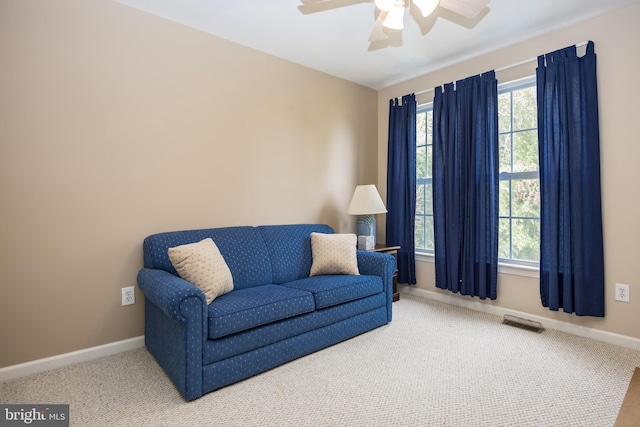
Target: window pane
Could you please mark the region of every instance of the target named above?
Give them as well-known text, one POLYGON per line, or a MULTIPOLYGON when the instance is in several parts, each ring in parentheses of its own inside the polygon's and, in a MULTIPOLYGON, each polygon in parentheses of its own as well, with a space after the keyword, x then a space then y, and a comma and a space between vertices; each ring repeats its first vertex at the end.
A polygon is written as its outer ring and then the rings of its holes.
POLYGON ((415 227, 415 244, 416 248, 426 249, 425 242, 425 220, 423 216, 416 216, 415 227))
POLYGON ((434 237, 434 223, 433 216, 428 216, 425 218, 426 230, 426 248, 429 249, 433 249, 435 248, 434 237))
POLYGON ((499 241, 498 254, 499 258, 510 258, 510 220, 507 218, 500 218, 499 221, 499 241))
POLYGON ((432 145, 428 145, 426 149, 427 151, 427 162, 426 177, 428 178, 432 178, 432 170, 433 154, 432 145))
POLYGON ((423 184, 417 184, 416 187, 416 215, 424 214, 425 212, 425 185, 423 184))
POLYGON ((425 146, 420 147, 416 148, 416 178, 427 178, 427 172, 426 155, 427 151, 425 146))
POLYGON ((510 216, 510 180, 501 180, 499 183, 499 216, 506 216, 506 217, 510 216))
POLYGON ((429 215, 433 215, 432 197, 433 197, 432 191, 433 191, 431 183, 427 183, 425 186, 425 213, 429 215))
POLYGON ((512 215, 515 217, 540 217, 540 184, 538 179, 515 180, 515 178, 512 182, 512 215))
POLYGON ((534 130, 528 131, 513 133, 513 148, 514 152, 513 169, 514 172, 523 172, 538 171, 538 154, 537 131, 534 130))
POLYGON ((513 219, 513 258, 515 259, 533 261, 539 261, 540 235, 540 224, 539 219, 513 219))
POLYGON ((511 134, 499 135, 499 159, 500 161, 499 172, 511 172, 511 134))
POLYGON ((510 92, 506 92, 498 95, 498 110, 499 118, 498 116, 499 132, 501 133, 505 132, 509 132, 511 128, 511 96, 510 92))
POLYGON ((433 128, 433 116, 432 111, 428 111, 424 114, 426 114, 426 122, 427 129, 426 127, 427 137, 427 141, 426 139, 427 144, 432 144, 433 142, 432 132, 433 128))
POLYGON ((536 92, 536 87, 533 86, 528 88, 518 90, 513 92, 513 130, 530 129, 537 127, 537 115, 536 92))
POLYGON ((416 146, 425 145, 426 141, 426 113, 418 113, 416 116, 416 146))

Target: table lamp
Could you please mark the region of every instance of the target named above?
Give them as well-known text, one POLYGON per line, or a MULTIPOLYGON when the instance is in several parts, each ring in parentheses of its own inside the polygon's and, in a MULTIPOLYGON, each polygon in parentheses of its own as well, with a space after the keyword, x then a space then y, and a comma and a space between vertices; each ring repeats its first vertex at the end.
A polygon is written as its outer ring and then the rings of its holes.
POLYGON ((351 215, 357 215, 357 225, 358 249, 371 250, 375 247, 376 241, 376 223, 375 214, 386 213, 387 211, 377 190, 375 185, 358 185, 355 190, 349 206, 347 213, 351 215))

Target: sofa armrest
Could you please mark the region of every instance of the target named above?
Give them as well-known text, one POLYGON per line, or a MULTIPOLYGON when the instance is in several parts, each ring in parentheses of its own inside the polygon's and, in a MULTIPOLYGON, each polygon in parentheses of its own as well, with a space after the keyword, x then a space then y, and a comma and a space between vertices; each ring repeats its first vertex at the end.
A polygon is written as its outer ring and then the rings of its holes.
POLYGON ((389 279, 389 283, 383 283, 386 285, 391 285, 390 281, 396 269, 396 261, 394 257, 388 254, 377 252, 358 250, 357 253, 358 266, 360 274, 367 275, 374 275, 382 277, 384 279, 389 279))
POLYGON ((164 270, 144 268, 138 274, 138 284, 145 296, 145 343, 148 349, 172 380, 182 395, 189 401, 203 395, 202 355, 207 333, 207 306, 204 293, 194 285, 164 270))
POLYGON ((203 315, 206 319, 206 299, 204 293, 194 285, 164 270, 144 268, 138 273, 137 280, 138 286, 150 301, 159 308, 171 319, 178 322, 185 322, 188 320, 181 311, 181 304, 189 298, 195 298, 201 301, 203 309, 203 315))
POLYGON ((387 296, 387 302, 388 322, 392 320, 393 286, 393 275, 396 269, 396 259, 391 255, 378 252, 359 250, 357 252, 358 267, 361 275, 374 275, 382 278, 383 288, 387 296))

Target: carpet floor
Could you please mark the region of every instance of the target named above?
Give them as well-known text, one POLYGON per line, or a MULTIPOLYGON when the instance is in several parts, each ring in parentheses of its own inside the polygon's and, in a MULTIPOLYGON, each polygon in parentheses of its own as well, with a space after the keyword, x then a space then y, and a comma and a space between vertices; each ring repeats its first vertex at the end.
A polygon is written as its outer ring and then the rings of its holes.
POLYGON ((0 402, 22 404, 70 404, 71 426, 476 426, 613 426, 635 369, 640 363, 640 351, 550 330, 538 333, 504 325, 500 317, 413 296, 404 295, 394 304, 393 323, 209 394, 191 402, 185 402, 146 349, 139 349, 22 378, 1 384, 0 402))

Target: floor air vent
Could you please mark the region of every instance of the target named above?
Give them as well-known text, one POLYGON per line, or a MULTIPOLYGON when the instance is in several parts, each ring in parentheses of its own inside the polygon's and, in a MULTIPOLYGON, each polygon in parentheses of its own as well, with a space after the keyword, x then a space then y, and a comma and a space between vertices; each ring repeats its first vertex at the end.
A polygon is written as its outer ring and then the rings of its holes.
POLYGON ((527 319, 522 318, 510 315, 506 314, 508 315, 504 315, 503 324, 516 327, 534 332, 541 333, 544 329, 541 324, 541 323, 527 319))

